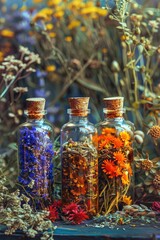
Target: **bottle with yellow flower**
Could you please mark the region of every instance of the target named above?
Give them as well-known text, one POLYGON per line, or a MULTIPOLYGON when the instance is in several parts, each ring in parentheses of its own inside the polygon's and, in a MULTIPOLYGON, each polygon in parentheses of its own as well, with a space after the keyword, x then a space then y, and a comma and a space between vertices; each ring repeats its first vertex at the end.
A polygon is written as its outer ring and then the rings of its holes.
POLYGON ((132 146, 134 125, 130 122, 126 121, 123 116, 124 112, 123 104, 124 98, 122 97, 112 97, 110 98, 104 98, 104 120, 98 124, 98 153, 99 175, 99 212, 102 214, 107 214, 115 211, 119 209, 119 206, 123 204, 123 203, 130 204, 132 200, 129 194, 129 190, 131 186, 132 179, 133 173, 132 167, 133 157, 133 150, 132 146))

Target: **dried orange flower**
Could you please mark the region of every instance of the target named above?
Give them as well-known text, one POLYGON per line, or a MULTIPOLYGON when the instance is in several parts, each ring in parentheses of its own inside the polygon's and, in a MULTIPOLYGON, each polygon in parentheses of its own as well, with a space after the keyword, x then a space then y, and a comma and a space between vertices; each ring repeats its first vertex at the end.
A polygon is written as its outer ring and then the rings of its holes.
POLYGON ((113 162, 108 160, 104 160, 103 165, 102 163, 102 168, 103 172, 107 174, 109 178, 112 178, 116 176, 116 166, 113 162))
POLYGON ((114 146, 114 148, 121 148, 123 146, 123 142, 118 138, 114 138, 113 142, 114 146))
POLYGON ((124 162, 126 159, 125 155, 121 152, 119 151, 117 152, 115 152, 114 155, 115 160, 116 160, 119 164, 124 162))
POLYGON ((116 129, 114 128, 105 128, 102 130, 102 134, 106 135, 109 134, 115 134, 116 133, 116 129))
POLYGON ((123 204, 124 203, 127 205, 131 205, 132 203, 132 201, 131 196, 129 196, 123 195, 122 202, 123 200, 123 204))
POLYGON ((107 139, 103 140, 99 143, 99 150, 100 150, 106 147, 107 145, 107 143, 108 145, 110 141, 107 139))

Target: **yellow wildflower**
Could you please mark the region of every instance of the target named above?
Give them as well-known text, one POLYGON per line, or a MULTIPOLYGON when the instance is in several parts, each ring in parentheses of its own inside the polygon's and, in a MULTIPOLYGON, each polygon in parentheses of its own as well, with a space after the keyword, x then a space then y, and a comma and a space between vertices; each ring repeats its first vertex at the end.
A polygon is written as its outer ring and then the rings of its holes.
POLYGON ((64 11, 60 10, 62 11, 59 11, 55 13, 54 12, 54 16, 57 18, 60 18, 64 16, 64 11))
POLYGON ((74 20, 72 21, 71 22, 68 26, 68 29, 71 30, 75 28, 80 26, 81 22, 77 20, 74 20))
POLYGON ((98 8, 97 9, 97 13, 101 16, 106 16, 107 14, 107 10, 106 9, 98 8))
POLYGON ((52 10, 48 8, 45 8, 43 9, 34 16, 32 20, 34 21, 43 20, 47 20, 45 21, 49 20, 49 18, 53 13, 53 11, 52 10))
POLYGON ((49 0, 47 4, 49 7, 58 5, 63 1, 59 0, 49 0))
POLYGON ((49 16, 53 14, 53 10, 49 8, 45 8, 40 11, 40 12, 49 16))
POLYGON ((81 29, 82 32, 84 32, 88 29, 84 26, 82 26, 81 29))
POLYGON ((72 37, 71 36, 67 36, 66 38, 65 36, 65 41, 67 42, 71 42, 72 41, 72 37))
POLYGON ((46 71, 49 72, 54 72, 56 70, 56 66, 54 65, 49 65, 46 67, 46 71))
POLYGON ((5 28, 7 29, 4 29, 0 31, 0 35, 3 37, 7 37, 10 38, 14 37, 14 32, 9 29, 5 28))
POLYGON ((46 29, 48 30, 52 30, 53 28, 53 24, 49 23, 47 24, 46 25, 46 29))
POLYGON ((96 7, 94 6, 90 6, 92 7, 85 8, 81 10, 81 14, 84 15, 94 13, 96 12, 96 7))
POLYGON ((90 7, 94 6, 94 2, 92 1, 88 1, 85 5, 85 7, 90 7))
POLYGON ((98 15, 95 13, 91 13, 90 17, 93 19, 98 19, 98 15))
POLYGON ((56 37, 56 33, 54 32, 50 32, 48 33, 51 38, 55 38, 56 37))
POLYGON ((75 9, 79 10, 81 8, 85 6, 85 4, 81 1, 83 0, 75 0, 77 1, 73 1, 68 4, 67 8, 71 10, 75 10, 75 9))
POLYGON ((42 0, 33 0, 33 3, 38 4, 38 3, 42 3, 44 1, 42 0))

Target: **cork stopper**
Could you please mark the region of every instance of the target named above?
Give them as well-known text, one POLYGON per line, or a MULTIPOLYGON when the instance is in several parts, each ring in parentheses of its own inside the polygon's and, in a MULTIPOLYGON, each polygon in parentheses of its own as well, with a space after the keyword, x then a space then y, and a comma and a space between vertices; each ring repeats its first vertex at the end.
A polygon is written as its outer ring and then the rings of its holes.
POLYGON ((89 97, 72 97, 74 98, 70 98, 68 99, 70 107, 71 108, 69 113, 72 115, 77 116, 87 116, 87 115, 89 111, 88 112, 89 97))
POLYGON ((104 113, 108 115, 106 116, 113 117, 120 117, 122 116, 124 112, 123 105, 124 101, 124 97, 112 97, 108 98, 104 98, 103 100, 104 104, 104 113))
POLYGON ((29 114, 29 117, 35 119, 39 119, 43 118, 43 116, 45 113, 44 106, 45 108, 45 99, 43 98, 29 98, 27 99, 26 100, 26 105, 27 109, 26 112, 28 116, 29 114))

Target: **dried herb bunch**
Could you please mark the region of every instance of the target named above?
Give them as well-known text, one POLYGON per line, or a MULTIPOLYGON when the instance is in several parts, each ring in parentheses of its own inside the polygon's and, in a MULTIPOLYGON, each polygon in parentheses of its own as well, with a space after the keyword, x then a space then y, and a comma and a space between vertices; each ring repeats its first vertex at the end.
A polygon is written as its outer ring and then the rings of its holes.
MULTIPOLYGON (((152 208, 148 208, 148 207, 142 204, 138 205, 134 204, 132 205, 128 205, 124 206, 122 210, 111 214, 109 214, 106 216, 100 216, 97 218, 95 218, 91 224, 87 224, 87 226, 91 226, 99 228, 103 228, 107 226, 108 227, 112 229, 117 229, 117 230, 121 228, 124 230, 125 230, 125 225, 133 227, 145 226, 149 226, 152 224, 155 228, 159 227, 158 211, 156 211, 152 208)), ((157 205, 159 204, 154 204, 157 205)))
MULTIPOLYGON (((114 25, 115 23, 120 35, 121 41, 122 53, 123 67, 123 71, 120 72, 120 68, 116 71, 121 80, 121 84, 123 87, 122 92, 118 92, 124 95, 122 96, 127 96, 129 101, 128 105, 135 109, 141 109, 141 104, 145 104, 149 100, 148 97, 156 98, 156 92, 154 92, 154 87, 156 88, 153 83, 153 77, 155 77, 158 66, 158 59, 155 63, 155 61, 159 56, 160 51, 158 41, 158 33, 160 21, 159 15, 154 8, 143 8, 143 6, 138 4, 137 1, 117 0, 115 2, 116 7, 114 12, 110 12, 109 17, 114 25), (130 82, 129 79, 134 79, 130 82), (130 90, 133 88, 133 91, 130 90)), ((142 112, 134 111, 135 119, 141 126, 141 122, 143 122, 143 118, 140 113, 142 112)), ((117 62, 117 66, 121 64, 120 62, 117 62)))
POLYGON ((86 209, 87 214, 91 216, 96 215, 98 206, 97 202, 98 198, 98 172, 97 155, 97 151, 92 142, 87 138, 85 138, 84 141, 74 141, 71 139, 63 145, 62 152, 62 198, 65 203, 77 202, 85 211, 86 209))
POLYGON ((16 126, 20 123, 20 119, 23 114, 23 101, 19 101, 23 94, 29 91, 25 81, 31 73, 35 72, 35 66, 41 62, 39 55, 32 52, 27 48, 19 45, 19 50, 17 55, 9 55, 3 59, 3 61, 0 66, 0 119, 1 123, 0 129, 4 137, 1 141, 3 147, 5 148, 7 143, 15 140, 15 130, 16 126), (23 82, 21 87, 20 82, 23 78, 23 82))
POLYGON ((29 199, 24 195, 20 195, 19 189, 13 192, 10 192, 8 188, 4 185, 6 185, 6 181, 5 177, 2 177, 3 173, 1 171, 0 176, 0 224, 8 226, 5 232, 6 234, 10 234, 14 233, 18 229, 23 231, 28 236, 32 238, 36 236, 38 234, 42 234, 41 239, 44 240, 52 240, 53 238, 53 233, 54 227, 51 221, 48 219, 49 213, 48 211, 41 211, 37 212, 33 211, 29 204, 28 205, 29 199), (48 232, 49 228, 51 232, 48 232))
POLYGON ((13 87, 15 83, 19 80, 28 76, 33 72, 35 72, 35 69, 31 66, 35 63, 40 64, 41 60, 40 61, 39 55, 29 51, 29 49, 22 46, 20 46, 19 49, 20 55, 19 59, 16 59, 14 55, 10 55, 5 58, 0 67, 1 75, 1 80, 0 91, 1 89, 0 99, 3 98, 8 91, 12 91, 18 93, 22 93, 27 91, 27 88, 17 87, 15 88, 13 87))

